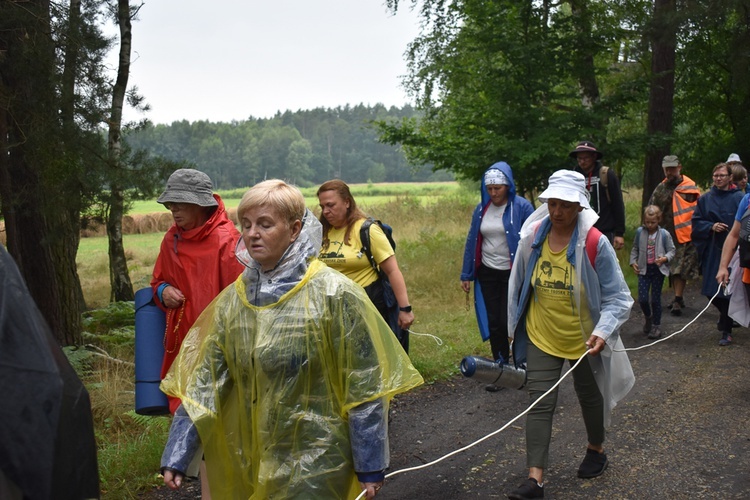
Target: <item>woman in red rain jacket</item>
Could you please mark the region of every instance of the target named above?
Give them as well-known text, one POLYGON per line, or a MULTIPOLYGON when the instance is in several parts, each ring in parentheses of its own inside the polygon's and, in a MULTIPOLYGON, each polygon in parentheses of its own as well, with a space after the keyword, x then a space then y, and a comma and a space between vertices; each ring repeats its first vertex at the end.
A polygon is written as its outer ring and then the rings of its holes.
MULTIPOLYGON (((151 285, 154 291, 155 302, 167 312, 167 323, 164 339, 165 353, 160 376, 165 376, 177 355, 181 344, 191 326, 206 306, 226 287, 233 283, 244 267, 235 259, 234 249, 240 233, 228 217, 223 203, 219 195, 213 193, 211 179, 204 173, 194 169, 178 169, 168 179, 166 189, 157 200, 173 213, 174 224, 165 234, 154 269, 151 285)), ((171 414, 179 407, 179 400, 169 397, 169 405, 171 414)))

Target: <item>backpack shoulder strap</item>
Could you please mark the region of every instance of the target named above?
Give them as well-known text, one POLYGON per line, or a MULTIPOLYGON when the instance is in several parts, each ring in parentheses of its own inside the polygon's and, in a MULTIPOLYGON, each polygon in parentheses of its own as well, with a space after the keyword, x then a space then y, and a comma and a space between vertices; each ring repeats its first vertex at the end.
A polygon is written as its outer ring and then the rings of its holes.
MULTIPOLYGON (((592 266, 595 268, 595 262, 597 254, 597 248, 598 242, 603 233, 596 228, 592 226, 587 234, 585 243, 587 255, 592 266)), ((536 234, 541 224, 537 224, 537 225, 534 229, 534 237, 536 237, 536 234)))
POLYGON ((640 238, 643 230, 643 226, 639 226, 636 230, 633 241, 633 246, 637 246, 640 242, 640 238))
POLYGON ((609 166, 601 166, 599 173, 599 180, 600 184, 604 187, 608 202, 612 202, 611 201, 610 195, 608 187, 608 178, 609 166))
POLYGON ((373 256, 371 251, 370 238, 370 232, 369 234, 370 227, 373 223, 374 219, 368 216, 363 223, 360 229, 360 238, 362 245, 361 252, 365 254, 374 270, 378 273, 378 267, 373 256))
POLYGON ((595 268, 595 262, 597 254, 597 246, 600 238, 602 234, 597 228, 591 227, 586 237, 586 252, 590 261, 591 265, 595 268))

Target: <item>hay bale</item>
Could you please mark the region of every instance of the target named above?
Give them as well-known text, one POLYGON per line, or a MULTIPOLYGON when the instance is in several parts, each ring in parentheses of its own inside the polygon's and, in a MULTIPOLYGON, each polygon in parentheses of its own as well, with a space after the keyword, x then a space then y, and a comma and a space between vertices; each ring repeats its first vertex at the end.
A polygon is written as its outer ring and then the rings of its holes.
POLYGON ((144 234, 158 232, 158 224, 157 217, 153 214, 144 214, 140 219, 138 226, 138 234, 144 234))
POLYGON ((239 225, 239 220, 237 216, 237 210, 236 206, 231 208, 227 208, 226 210, 228 218, 236 225, 239 225))
POLYGON ((164 232, 168 231, 170 227, 174 224, 174 220, 172 216, 171 212, 159 212, 156 214, 158 217, 158 232, 164 232))
POLYGON ((81 220, 81 224, 80 237, 97 237, 106 236, 107 232, 106 225, 102 219, 98 217, 83 217, 81 220))
POLYGON ((125 215, 122 220, 122 234, 127 235, 135 234, 136 227, 136 223, 134 217, 129 215, 125 215))

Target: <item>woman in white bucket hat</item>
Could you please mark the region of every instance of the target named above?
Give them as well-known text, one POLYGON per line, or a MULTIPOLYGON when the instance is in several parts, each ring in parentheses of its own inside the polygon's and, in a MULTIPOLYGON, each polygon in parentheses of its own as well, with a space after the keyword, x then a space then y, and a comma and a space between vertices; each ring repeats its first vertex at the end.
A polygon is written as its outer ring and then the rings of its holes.
MULTIPOLYGON (((634 385, 633 372, 617 331, 627 319, 633 302, 614 250, 608 239, 592 226, 599 216, 590 208, 584 176, 577 172, 561 169, 551 175, 547 189, 538 196, 542 204, 524 224, 509 286, 509 332, 514 336, 513 357, 516 366, 527 369, 527 386, 531 402, 535 401, 556 383, 566 360, 572 365, 588 351, 573 373, 575 389, 581 405, 588 441, 585 457, 578 470, 579 478, 593 478, 603 473, 608 464, 603 445, 611 409, 634 385)), ((548 465, 548 454, 557 395, 556 389, 538 403, 527 415, 526 434, 528 480, 507 496, 512 499, 544 498, 543 474, 548 465)))

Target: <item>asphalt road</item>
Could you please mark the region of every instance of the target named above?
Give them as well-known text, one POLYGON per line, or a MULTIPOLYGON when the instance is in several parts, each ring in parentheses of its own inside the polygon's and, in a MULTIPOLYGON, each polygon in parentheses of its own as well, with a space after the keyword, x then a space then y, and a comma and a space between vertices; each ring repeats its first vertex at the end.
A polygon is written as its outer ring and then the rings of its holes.
MULTIPOLYGON (((550 452, 550 465, 545 478, 545 499, 750 498, 750 429, 747 421, 750 414, 750 336, 747 328, 736 328, 732 346, 718 347, 720 335, 715 326, 719 315, 712 306, 682 333, 650 347, 628 353, 636 376, 636 386, 614 410, 605 448, 611 465, 601 477, 584 481, 575 475, 585 452, 586 435, 570 376, 561 384, 550 452)), ((526 392, 508 389, 490 394, 475 380, 463 378, 433 385, 398 398, 393 407, 391 426, 391 475, 378 498, 383 500, 406 499, 458 499, 503 498, 526 478, 524 416, 506 430, 457 455, 418 471, 398 473, 402 469, 426 464, 497 430, 524 410, 529 403, 526 392)), ((666 336, 684 327, 709 301, 690 286, 685 298, 688 306, 681 317, 671 316, 666 308, 662 324, 666 336)), ((642 334, 643 316, 636 304, 621 334, 627 349, 653 343, 642 334)))

